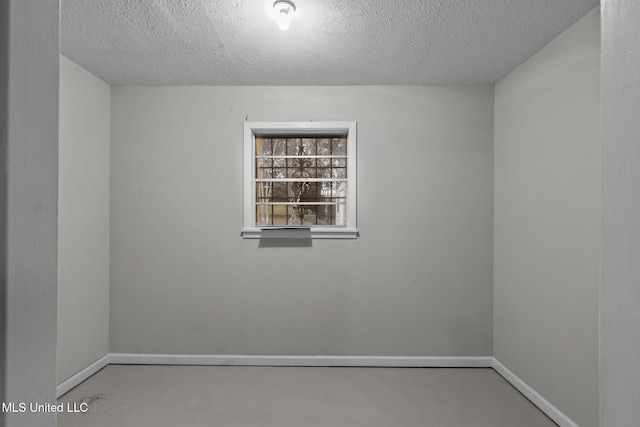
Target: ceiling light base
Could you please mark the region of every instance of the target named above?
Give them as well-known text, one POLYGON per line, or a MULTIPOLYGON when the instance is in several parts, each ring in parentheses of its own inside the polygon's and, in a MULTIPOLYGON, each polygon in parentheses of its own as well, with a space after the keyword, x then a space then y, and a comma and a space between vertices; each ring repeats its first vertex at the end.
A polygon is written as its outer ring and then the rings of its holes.
POLYGON ((283 31, 287 31, 290 26, 291 17, 292 17, 296 9, 295 5, 292 1, 288 0, 276 0, 273 5, 274 13, 278 22, 279 28, 283 31))

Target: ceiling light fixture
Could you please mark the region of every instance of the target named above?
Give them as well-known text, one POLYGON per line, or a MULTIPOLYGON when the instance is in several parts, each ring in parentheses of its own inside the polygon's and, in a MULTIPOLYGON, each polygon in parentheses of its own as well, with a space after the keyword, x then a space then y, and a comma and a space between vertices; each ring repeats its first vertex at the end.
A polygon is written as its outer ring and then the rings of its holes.
POLYGON ((292 1, 286 0, 277 0, 273 5, 274 12, 278 23, 278 27, 283 31, 287 31, 290 26, 290 21, 296 9, 295 5, 292 1))

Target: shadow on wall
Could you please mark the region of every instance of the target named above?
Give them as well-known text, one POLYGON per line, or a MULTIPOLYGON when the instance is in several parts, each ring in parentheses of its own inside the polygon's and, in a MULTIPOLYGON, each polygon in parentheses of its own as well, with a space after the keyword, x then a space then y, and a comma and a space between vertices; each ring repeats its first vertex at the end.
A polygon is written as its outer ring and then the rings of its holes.
POLYGON ((312 247, 312 238, 290 238, 286 239, 278 238, 260 238, 258 248, 285 248, 283 247, 295 248, 312 247))

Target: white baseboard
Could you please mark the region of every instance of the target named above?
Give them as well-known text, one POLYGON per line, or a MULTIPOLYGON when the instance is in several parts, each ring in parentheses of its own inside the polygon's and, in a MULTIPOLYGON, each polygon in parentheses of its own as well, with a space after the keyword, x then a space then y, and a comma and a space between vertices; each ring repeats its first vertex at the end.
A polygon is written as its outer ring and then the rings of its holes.
POLYGON ((287 356, 253 355, 191 355, 169 354, 143 354, 111 353, 109 363, 114 364, 208 365, 213 366, 291 366, 356 367, 451 367, 468 368, 491 367, 493 358, 489 356, 475 357, 408 357, 364 356, 287 356))
POLYGON ((578 425, 492 356, 466 357, 410 357, 388 356, 286 356, 264 355, 203 355, 110 353, 63 382, 57 386, 57 397, 61 396, 109 364, 162 365, 194 365, 217 366, 283 366, 316 367, 410 367, 493 368, 528 399, 561 427, 579 427, 578 425))
POLYGON ((96 373, 109 364, 109 353, 103 357, 90 365, 71 377, 59 384, 56 389, 56 397, 59 398, 60 397, 96 373))
POLYGON ((553 405, 497 360, 498 359, 493 358, 492 368, 496 371, 550 418, 561 427, 580 427, 561 411, 553 405))

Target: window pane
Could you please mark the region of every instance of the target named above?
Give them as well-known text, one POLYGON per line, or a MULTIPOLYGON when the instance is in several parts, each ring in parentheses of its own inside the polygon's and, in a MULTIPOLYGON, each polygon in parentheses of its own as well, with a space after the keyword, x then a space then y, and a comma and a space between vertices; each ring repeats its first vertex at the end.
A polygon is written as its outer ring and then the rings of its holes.
POLYGON ((285 202, 289 201, 287 183, 285 182, 275 182, 271 184, 273 185, 272 200, 270 201, 285 202))
POLYGON ((314 177, 319 178, 329 178, 330 176, 330 172, 328 172, 327 173, 326 168, 315 168, 313 169, 314 177))
POLYGON ((336 182, 331 180, 347 178, 346 137, 316 138, 264 138, 256 137, 256 156, 273 156, 267 159, 263 158, 256 159, 256 178, 266 180, 277 179, 293 179, 302 181, 268 182, 256 182, 256 226, 330 226, 346 224, 346 182, 336 182), (327 181, 303 181, 307 178, 312 179, 327 179, 327 181), (318 158, 314 156, 328 156, 325 158, 318 158))
POLYGON ((346 183, 344 182, 334 182, 333 184, 332 193, 332 197, 338 197, 342 198, 346 197, 346 183))
POLYGON ((299 138, 289 138, 287 141, 287 155, 294 156, 300 155, 300 151, 301 149, 300 145, 301 141, 299 138))
MULTIPOLYGON (((272 178, 272 173, 273 169, 270 167, 258 167, 256 177, 259 178, 263 179, 272 178)), ((259 159, 260 161, 269 160, 269 161, 272 159, 259 159)))
MULTIPOLYGON (((273 151, 272 156, 282 156, 286 155, 286 139, 274 139, 273 142, 273 151)), ((286 162, 284 158, 274 159, 274 167, 282 167, 286 166, 286 162)))
POLYGON ((314 138, 304 138, 303 140, 302 138, 303 155, 316 155, 316 139, 314 138))
POLYGON ((343 138, 333 138, 332 143, 332 155, 337 155, 346 156, 347 152, 346 151, 346 140, 343 138))
POLYGON ((318 140, 318 145, 317 149, 318 155, 330 155, 331 153, 331 143, 330 139, 326 138, 322 138, 318 140))
POLYGON ((332 177, 335 178, 345 178, 347 177, 346 168, 347 167, 343 168, 333 168, 332 171, 332 177))
POLYGON ((272 155, 272 140, 270 139, 257 137, 256 139, 256 143, 257 147, 256 152, 258 156, 268 156, 272 155))
MULTIPOLYGON (((257 156, 270 156, 272 153, 272 144, 271 139, 264 139, 257 137, 256 140, 256 150, 257 156)), ((261 158, 256 160, 256 167, 260 168, 271 167, 272 165, 272 159, 267 159, 261 158)), ((261 170, 255 176, 262 177, 261 170)))
POLYGON ((256 208, 256 216, 257 226, 319 226, 344 225, 346 218, 346 212, 345 203, 330 205, 308 205, 298 204, 276 205, 258 205, 256 208))

